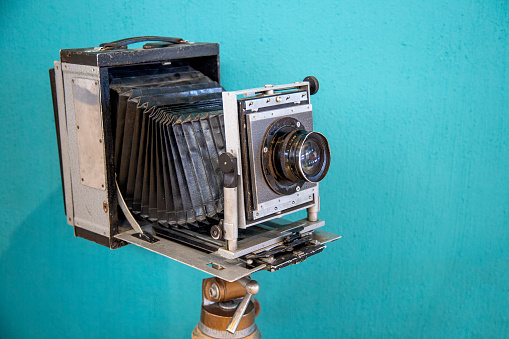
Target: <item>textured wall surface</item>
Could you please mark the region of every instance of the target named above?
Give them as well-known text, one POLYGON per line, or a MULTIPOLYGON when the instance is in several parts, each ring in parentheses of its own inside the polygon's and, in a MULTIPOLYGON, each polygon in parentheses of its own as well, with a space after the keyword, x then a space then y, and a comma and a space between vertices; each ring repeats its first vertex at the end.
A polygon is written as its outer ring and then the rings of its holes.
POLYGON ((262 313, 257 322, 266 338, 385 337, 428 337, 451 338, 474 337, 509 337, 509 71, 509 6, 507 1, 299 1, 295 2, 201 1, 36 1, 27 3, 5 0, 0 5, 1 94, 0 153, 0 338, 188 337, 199 318, 201 280, 207 275, 130 245, 115 252, 74 236, 64 217, 53 112, 47 71, 61 48, 86 47, 129 36, 148 35, 178 36, 194 41, 220 42, 223 87, 230 90, 297 81, 314 74, 320 81, 320 91, 313 99, 316 128, 329 138, 333 154, 332 168, 322 185, 322 212, 328 230, 344 236, 320 255, 276 273, 262 272, 254 276, 261 284, 262 313))

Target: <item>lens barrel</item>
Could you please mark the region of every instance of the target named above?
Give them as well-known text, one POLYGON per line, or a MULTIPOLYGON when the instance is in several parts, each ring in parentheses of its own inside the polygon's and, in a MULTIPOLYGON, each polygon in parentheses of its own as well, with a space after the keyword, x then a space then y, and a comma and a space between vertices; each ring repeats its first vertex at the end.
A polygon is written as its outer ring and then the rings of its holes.
POLYGON ((278 140, 275 145, 273 154, 276 171, 283 177, 296 184, 302 180, 309 182, 318 182, 322 180, 327 173, 330 163, 330 151, 327 140, 323 135, 317 132, 308 132, 304 130, 294 130, 278 140))
POLYGON ((298 192, 306 182, 312 183, 316 183, 320 181, 324 178, 328 171, 330 163, 330 149, 326 138, 321 133, 310 131, 306 131, 304 124, 293 117, 284 117, 274 120, 266 131, 262 148, 261 157, 264 176, 268 185, 275 192, 282 195, 288 195, 298 192))

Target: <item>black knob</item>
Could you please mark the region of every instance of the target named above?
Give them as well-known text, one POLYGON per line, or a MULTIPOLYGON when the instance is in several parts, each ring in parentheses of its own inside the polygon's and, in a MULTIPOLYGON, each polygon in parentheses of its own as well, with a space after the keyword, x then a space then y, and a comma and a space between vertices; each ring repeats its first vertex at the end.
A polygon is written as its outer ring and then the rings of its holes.
POLYGON ((236 160, 235 158, 231 153, 225 152, 226 153, 222 153, 219 157, 219 166, 222 172, 226 174, 234 172, 234 168, 236 164, 236 160))
POLYGON ((223 153, 219 156, 219 166, 220 170, 224 173, 223 176, 223 186, 226 188, 233 188, 237 187, 237 160, 233 154, 227 152, 223 153))
POLYGON ((308 76, 302 81, 307 82, 308 82, 310 87, 310 94, 313 95, 317 93, 319 89, 319 83, 316 77, 312 76, 308 76))

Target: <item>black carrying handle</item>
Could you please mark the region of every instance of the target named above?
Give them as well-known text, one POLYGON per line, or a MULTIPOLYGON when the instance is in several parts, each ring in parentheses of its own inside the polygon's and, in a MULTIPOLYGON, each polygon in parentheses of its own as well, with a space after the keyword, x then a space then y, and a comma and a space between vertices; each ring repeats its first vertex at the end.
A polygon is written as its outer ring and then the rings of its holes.
POLYGON ((186 43, 187 41, 180 38, 169 37, 149 36, 142 36, 138 37, 133 37, 119 40, 107 43, 99 44, 104 50, 108 50, 115 49, 135 43, 146 41, 155 41, 171 43, 173 44, 186 43))

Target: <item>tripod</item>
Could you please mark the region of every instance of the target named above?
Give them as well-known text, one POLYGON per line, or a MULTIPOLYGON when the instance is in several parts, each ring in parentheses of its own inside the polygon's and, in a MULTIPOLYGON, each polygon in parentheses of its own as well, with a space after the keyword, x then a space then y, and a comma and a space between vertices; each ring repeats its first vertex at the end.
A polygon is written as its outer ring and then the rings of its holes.
POLYGON ((251 297, 259 292, 259 284, 248 277, 244 277, 234 282, 230 282, 217 278, 212 278, 204 279, 202 283, 202 303, 200 321, 192 333, 192 339, 212 339, 227 338, 238 339, 242 338, 247 339, 261 339, 261 331, 256 327, 255 318, 258 314, 260 309, 258 301, 251 297))

